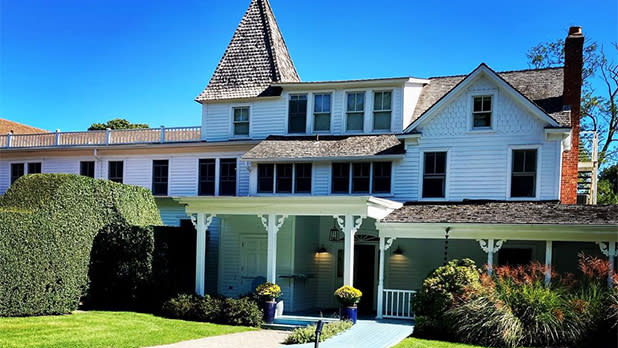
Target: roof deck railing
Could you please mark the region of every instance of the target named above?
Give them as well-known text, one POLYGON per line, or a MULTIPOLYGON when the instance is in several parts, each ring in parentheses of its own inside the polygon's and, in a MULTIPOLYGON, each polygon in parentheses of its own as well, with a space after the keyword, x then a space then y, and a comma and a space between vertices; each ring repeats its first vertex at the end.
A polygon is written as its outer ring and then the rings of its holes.
POLYGON ((201 141, 201 126, 181 127, 166 127, 162 126, 159 128, 140 128, 124 130, 113 130, 109 129, 103 130, 72 132, 62 132, 58 131, 49 133, 31 134, 12 134, 0 135, 0 149, 5 148, 42 148, 51 147, 94 146, 166 143, 195 142, 201 141))

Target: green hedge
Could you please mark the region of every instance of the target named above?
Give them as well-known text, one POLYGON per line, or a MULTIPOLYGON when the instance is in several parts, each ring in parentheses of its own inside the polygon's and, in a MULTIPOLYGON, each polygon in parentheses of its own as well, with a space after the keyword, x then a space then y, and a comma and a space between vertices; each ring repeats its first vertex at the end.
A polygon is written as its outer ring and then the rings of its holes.
MULTIPOLYGON (((316 336, 316 325, 310 325, 306 327, 294 329, 290 335, 286 337, 284 344, 303 344, 315 342, 316 336)), ((353 326, 352 321, 344 321, 328 322, 324 324, 320 338, 320 343, 347 330, 353 326)))
POLYGON ((93 241, 98 232, 114 225, 131 226, 161 225, 160 216, 153 197, 147 189, 79 176, 64 174, 34 174, 19 178, 0 199, 0 299, 0 316, 22 316, 66 313, 75 310, 88 285, 88 269, 93 241))
POLYGON ((196 295, 180 294, 164 302, 161 309, 161 314, 166 317, 178 319, 208 322, 230 325, 252 326, 257 327, 261 326, 263 319, 263 313, 258 304, 254 299, 248 297, 244 297, 237 299, 233 298, 213 297, 206 295, 202 297, 196 295))

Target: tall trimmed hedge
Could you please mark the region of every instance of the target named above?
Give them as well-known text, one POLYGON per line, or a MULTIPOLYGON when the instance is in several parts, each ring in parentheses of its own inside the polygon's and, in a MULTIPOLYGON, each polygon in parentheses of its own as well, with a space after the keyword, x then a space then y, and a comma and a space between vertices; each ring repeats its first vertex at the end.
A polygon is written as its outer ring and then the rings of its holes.
POLYGON ((34 174, 19 178, 0 199, 0 316, 22 316, 66 313, 75 310, 88 285, 88 269, 93 241, 98 232, 106 230, 115 225, 128 226, 149 226, 162 224, 155 201, 149 190, 81 176, 62 174, 34 174))

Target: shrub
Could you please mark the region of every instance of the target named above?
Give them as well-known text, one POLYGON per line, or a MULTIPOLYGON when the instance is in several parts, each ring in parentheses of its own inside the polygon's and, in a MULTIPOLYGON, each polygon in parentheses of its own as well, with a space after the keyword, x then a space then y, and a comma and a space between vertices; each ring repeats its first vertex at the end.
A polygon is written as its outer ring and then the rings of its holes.
POLYGON ((350 306, 348 307, 355 306, 359 302, 362 296, 362 292, 354 287, 345 285, 339 288, 335 291, 334 295, 342 306, 350 306))
POLYGON ((170 318, 179 319, 189 319, 194 316, 195 308, 196 304, 199 299, 197 296, 189 294, 181 294, 164 302, 161 309, 161 314, 166 317, 170 318))
POLYGON ((147 189, 67 174, 37 174, 20 177, 0 199, 0 275, 0 316, 23 316, 67 313, 77 308, 80 298, 87 288, 90 255, 95 235, 106 226, 115 223, 133 226, 147 226, 161 223, 158 210, 151 194, 147 189))
POLYGON ((166 301, 161 308, 162 315, 171 318, 217 323, 231 325, 238 325, 259 327, 262 323, 263 313, 256 302, 248 298, 243 298, 237 299, 206 296, 202 297, 194 295, 181 294, 166 301))
MULTIPOLYGON (((313 343, 316 337, 315 333, 316 325, 311 325, 306 327, 293 330, 291 334, 285 339, 284 344, 296 344, 313 343)), ((320 342, 337 335, 353 326, 352 321, 338 321, 334 322, 329 322, 324 324, 320 338, 320 342)))
POLYGON ((221 307, 222 315, 222 323, 232 325, 238 325, 259 327, 262 323, 264 314, 257 303, 246 298, 235 299, 228 298, 224 299, 221 307))

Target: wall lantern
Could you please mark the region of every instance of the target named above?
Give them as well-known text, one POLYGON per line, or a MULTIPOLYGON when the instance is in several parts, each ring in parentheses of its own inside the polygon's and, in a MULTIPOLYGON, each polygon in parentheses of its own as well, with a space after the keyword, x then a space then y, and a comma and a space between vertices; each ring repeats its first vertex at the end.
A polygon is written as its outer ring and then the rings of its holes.
POLYGON ((393 252, 394 255, 403 255, 403 251, 400 247, 399 245, 393 252))
POLYGON ((327 250, 324 246, 320 246, 322 247, 317 248, 315 252, 318 254, 325 253, 327 252, 327 250))
POLYGON ((339 236, 339 232, 340 232, 336 225, 336 221, 335 220, 333 226, 329 231, 329 241, 338 241, 340 240, 339 236))

